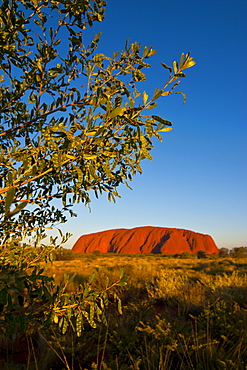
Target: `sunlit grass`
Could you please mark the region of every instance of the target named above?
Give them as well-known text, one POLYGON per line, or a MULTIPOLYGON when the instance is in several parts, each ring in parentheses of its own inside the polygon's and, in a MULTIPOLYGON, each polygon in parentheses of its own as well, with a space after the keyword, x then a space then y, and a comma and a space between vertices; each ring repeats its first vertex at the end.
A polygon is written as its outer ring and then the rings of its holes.
MULTIPOLYGON (((48 333, 44 334, 47 341, 58 352, 62 348, 69 362, 76 365, 70 369, 125 370, 185 370, 189 369, 202 370, 246 370, 247 356, 247 258, 222 258, 211 256, 201 260, 194 256, 185 259, 156 255, 70 254, 68 260, 56 261, 46 267, 45 274, 54 275, 57 283, 62 282, 64 274, 71 275, 78 273, 68 289, 74 291, 96 271, 97 275, 92 284, 96 289, 104 289, 106 280, 109 279, 109 283, 118 280, 121 268, 129 278, 126 286, 115 287, 113 291, 122 299, 123 315, 118 314, 113 295, 106 313, 109 326, 99 325, 95 330, 85 327, 85 334, 79 339, 71 331, 64 335, 48 333)), ((60 365, 53 367, 58 360, 51 350, 46 359, 40 359, 40 369, 51 368, 56 370, 60 365)), ((49 346, 44 341, 40 341, 39 346, 41 353, 48 353, 49 346)))

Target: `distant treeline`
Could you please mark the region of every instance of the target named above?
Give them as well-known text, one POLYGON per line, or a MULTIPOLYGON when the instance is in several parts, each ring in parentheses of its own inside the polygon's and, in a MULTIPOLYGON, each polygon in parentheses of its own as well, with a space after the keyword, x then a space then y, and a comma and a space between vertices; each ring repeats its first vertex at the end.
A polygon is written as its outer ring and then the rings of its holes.
MULTIPOLYGON (((214 259, 218 258, 227 257, 240 258, 247 257, 247 246, 242 246, 240 247, 236 247, 232 249, 224 248, 219 248, 219 254, 208 254, 204 251, 199 251, 195 254, 187 253, 189 252, 184 252, 180 254, 171 254, 167 255, 163 254, 151 254, 153 253, 147 254, 143 253, 137 254, 118 254, 119 257, 127 257, 125 256, 134 257, 142 257, 149 256, 153 258, 157 256, 167 258, 175 258, 186 259, 199 258, 199 259, 203 258, 214 259)), ((107 257, 115 256, 115 253, 102 253, 97 250, 90 254, 86 253, 76 253, 69 249, 63 248, 61 247, 54 252, 54 260, 71 260, 81 258, 84 256, 90 257, 88 256, 91 255, 93 259, 99 255, 103 255, 107 257)))

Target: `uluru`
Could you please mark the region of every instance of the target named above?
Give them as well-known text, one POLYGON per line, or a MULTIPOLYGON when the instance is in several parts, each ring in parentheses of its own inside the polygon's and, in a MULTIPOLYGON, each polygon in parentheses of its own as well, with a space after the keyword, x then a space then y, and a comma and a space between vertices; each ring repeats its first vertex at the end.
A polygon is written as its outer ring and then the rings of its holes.
POLYGON ((96 251, 103 253, 139 254, 140 253, 167 254, 179 254, 186 252, 194 254, 202 250, 209 254, 220 253, 212 237, 208 235, 191 231, 190 230, 171 228, 148 226, 143 226, 130 229, 117 229, 109 230, 83 235, 79 238, 73 247, 72 250, 77 253, 92 253, 96 251))

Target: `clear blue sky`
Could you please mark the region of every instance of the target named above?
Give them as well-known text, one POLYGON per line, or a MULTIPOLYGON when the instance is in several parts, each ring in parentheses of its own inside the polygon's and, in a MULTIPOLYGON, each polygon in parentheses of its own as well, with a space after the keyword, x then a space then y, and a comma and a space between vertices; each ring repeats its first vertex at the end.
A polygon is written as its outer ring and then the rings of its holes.
MULTIPOLYGON (((123 188, 119 189, 122 196, 115 204, 107 202, 107 194, 98 200, 93 200, 91 213, 82 205, 74 207, 79 217, 71 219, 60 228, 65 232, 70 232, 74 235, 66 245, 70 248, 82 234, 115 228, 130 228, 144 225, 183 228, 212 235, 218 247, 230 247, 247 245, 247 102, 246 77, 247 45, 246 41, 247 29, 247 0, 179 0, 175 1, 161 0, 123 1, 109 0, 104 22, 96 26, 91 32, 103 32, 99 51, 109 55, 113 52, 124 48, 126 39, 140 42, 142 46, 151 45, 159 52, 149 60, 153 67, 147 74, 147 82, 143 83, 143 90, 152 93, 156 86, 161 87, 168 77, 166 70, 161 67, 160 62, 164 62, 169 65, 175 60, 179 60, 180 53, 189 51, 198 64, 187 71, 187 78, 182 81, 178 90, 187 94, 187 103, 183 104, 182 95, 163 97, 154 113, 173 122, 173 130, 163 135, 163 143, 155 142, 155 147, 152 153, 153 161, 143 160, 143 174, 136 177, 131 184, 133 191, 123 188)), ((87 32, 85 32, 85 43, 90 40, 87 32)))

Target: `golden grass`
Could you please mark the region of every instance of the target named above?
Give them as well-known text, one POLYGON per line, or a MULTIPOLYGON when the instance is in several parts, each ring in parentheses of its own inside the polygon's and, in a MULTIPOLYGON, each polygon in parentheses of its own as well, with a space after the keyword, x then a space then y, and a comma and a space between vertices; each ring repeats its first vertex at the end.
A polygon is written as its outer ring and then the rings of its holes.
POLYGON ((78 285, 85 282, 92 274, 95 270, 97 273, 97 277, 94 283, 99 285, 103 284, 107 276, 112 283, 118 279, 120 271, 123 267, 125 276, 129 277, 128 283, 126 289, 132 288, 139 289, 146 289, 148 284, 156 284, 156 296, 158 290, 163 291, 163 294, 169 295, 172 290, 174 295, 175 290, 183 289, 186 285, 188 289, 203 290, 199 285, 204 285, 212 290, 216 290, 223 286, 243 286, 247 285, 246 279, 244 279, 238 274, 247 272, 247 258, 235 260, 231 258, 205 259, 199 259, 195 258, 187 259, 172 258, 159 255, 106 255, 82 254, 73 260, 65 261, 55 261, 50 265, 46 267, 45 273, 50 276, 54 275, 57 283, 62 281, 64 274, 70 275, 77 274, 69 289, 75 290, 78 285))
POLYGON ((73 282, 67 288, 73 292, 90 277, 95 270, 98 277, 91 283, 96 290, 104 289, 106 279, 109 278, 109 283, 118 281, 121 268, 129 278, 126 286, 114 287, 113 291, 122 299, 123 315, 119 315, 113 296, 109 296, 109 305, 106 311, 108 326, 99 324, 95 330, 85 326, 85 333, 79 338, 71 331, 63 335, 58 332, 46 333, 47 343, 40 341, 38 353, 47 353, 47 358, 41 355, 38 369, 58 368, 53 366, 58 360, 50 350, 50 344, 59 354, 62 348, 72 369, 125 370, 170 370, 174 369, 183 370, 191 369, 202 370, 222 369, 231 370, 235 369, 246 370, 245 364, 247 360, 247 258, 222 258, 211 256, 204 259, 191 258, 185 259, 154 255, 75 254, 70 256, 71 260, 57 261, 45 266, 44 274, 53 275, 58 284, 63 280, 64 274, 69 275, 77 274, 73 282))
MULTIPOLYGON (((120 268, 124 269, 125 275, 129 277, 128 284, 123 287, 117 287, 117 292, 123 302, 123 314, 120 318, 115 311, 109 310, 109 326, 107 330, 108 339, 104 343, 108 358, 98 361, 99 369, 120 370, 135 369, 140 370, 163 369, 161 370, 175 369, 186 370, 190 368, 199 370, 224 369, 241 369, 246 370, 245 364, 247 357, 246 315, 247 311, 247 258, 219 258, 209 257, 205 259, 192 258, 188 259, 175 258, 158 255, 79 255, 75 260, 65 261, 56 261, 46 270, 47 274, 55 274, 57 282, 61 281, 64 273, 71 275, 77 272, 77 276, 69 289, 74 290, 96 270, 98 275, 93 283, 97 289, 104 286, 105 280, 108 276, 110 283, 118 280, 120 268), (111 359, 112 353, 116 354, 116 361, 111 359)), ((92 333, 92 341, 100 343, 99 339, 95 338, 92 333)), ((84 345, 88 348, 88 342, 84 345)))

